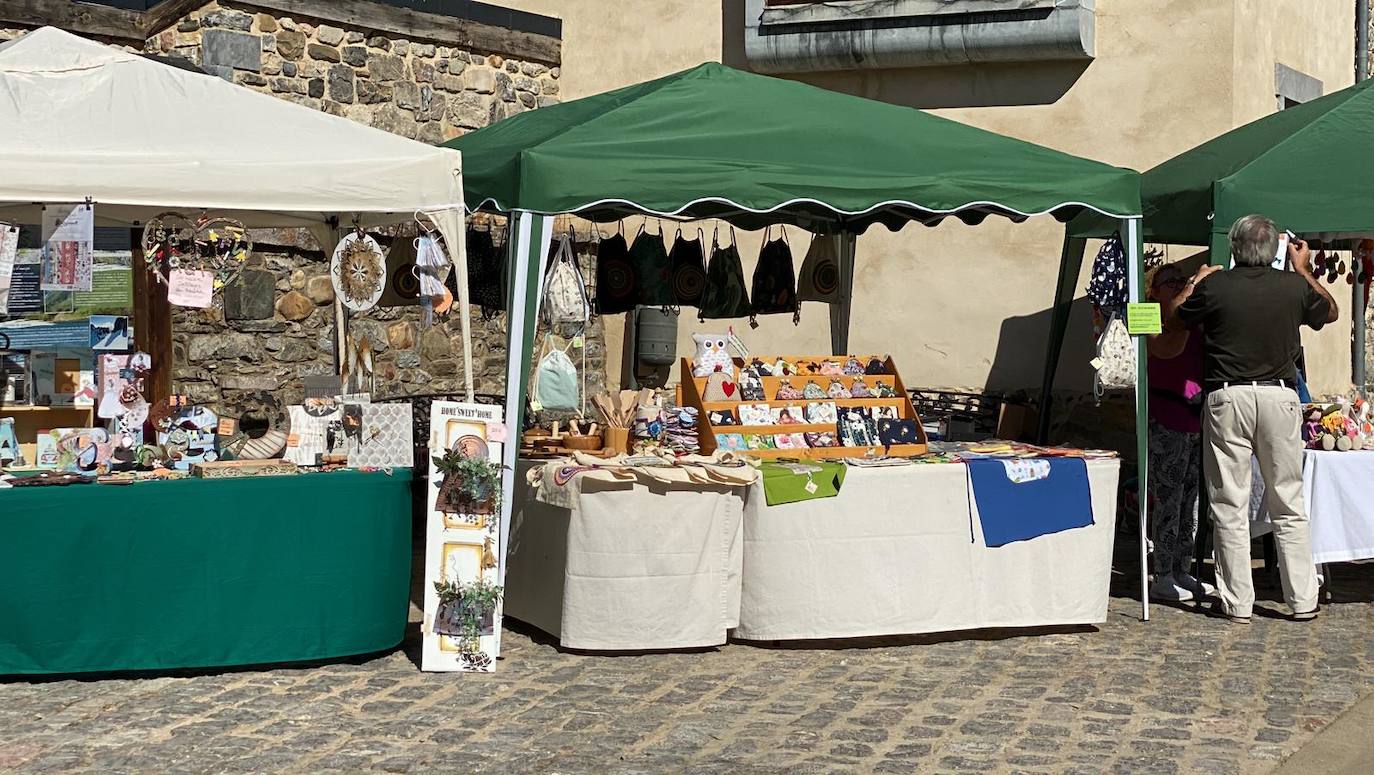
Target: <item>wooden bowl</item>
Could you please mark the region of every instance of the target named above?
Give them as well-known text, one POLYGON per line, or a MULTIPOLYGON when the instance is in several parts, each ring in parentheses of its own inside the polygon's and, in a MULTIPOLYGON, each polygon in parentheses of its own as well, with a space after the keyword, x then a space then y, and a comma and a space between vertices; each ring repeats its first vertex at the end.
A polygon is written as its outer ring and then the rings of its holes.
POLYGON ((562 437, 562 445, 568 449, 587 451, 594 450, 601 450, 603 445, 602 438, 600 434, 594 435, 566 435, 562 437))
POLYGON ((533 446, 538 449, 555 449, 560 448, 564 445, 562 438, 555 439, 551 435, 534 439, 533 446))

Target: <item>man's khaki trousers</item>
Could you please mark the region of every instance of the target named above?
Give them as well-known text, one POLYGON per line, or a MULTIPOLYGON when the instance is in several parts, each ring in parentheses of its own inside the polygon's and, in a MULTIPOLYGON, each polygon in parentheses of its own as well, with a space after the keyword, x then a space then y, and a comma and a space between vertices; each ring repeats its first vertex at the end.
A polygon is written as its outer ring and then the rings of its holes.
POLYGON ((1307 612, 1317 608, 1318 584, 1310 547, 1310 530, 1303 497, 1302 473, 1301 404, 1292 388, 1235 383, 1209 393, 1203 417, 1205 479, 1214 531, 1218 591, 1226 614, 1248 618, 1252 612, 1254 597, 1251 567, 1250 536, 1251 456, 1256 458, 1266 485, 1266 505, 1278 547, 1280 573, 1284 597, 1294 612, 1307 612))

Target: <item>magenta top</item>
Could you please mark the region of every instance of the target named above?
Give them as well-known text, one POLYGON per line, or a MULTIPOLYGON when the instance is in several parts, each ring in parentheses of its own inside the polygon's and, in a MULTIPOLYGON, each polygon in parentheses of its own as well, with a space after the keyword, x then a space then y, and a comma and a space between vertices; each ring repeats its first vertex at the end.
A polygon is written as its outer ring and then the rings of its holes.
POLYGON ((1148 357, 1149 399, 1149 413, 1150 419, 1169 429, 1190 433, 1201 433, 1199 408, 1202 397, 1203 349, 1201 334, 1195 330, 1190 332, 1185 348, 1177 357, 1169 359, 1148 357))

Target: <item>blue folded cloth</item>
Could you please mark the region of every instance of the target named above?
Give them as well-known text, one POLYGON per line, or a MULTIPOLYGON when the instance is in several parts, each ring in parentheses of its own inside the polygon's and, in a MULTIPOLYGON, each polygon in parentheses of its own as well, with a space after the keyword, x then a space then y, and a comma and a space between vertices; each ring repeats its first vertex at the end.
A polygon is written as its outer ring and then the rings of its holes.
POLYGON ((1090 488, 1085 460, 1078 458, 1039 458, 1031 460, 984 459, 967 461, 969 484, 981 522, 985 545, 993 547, 1094 524, 1090 488))

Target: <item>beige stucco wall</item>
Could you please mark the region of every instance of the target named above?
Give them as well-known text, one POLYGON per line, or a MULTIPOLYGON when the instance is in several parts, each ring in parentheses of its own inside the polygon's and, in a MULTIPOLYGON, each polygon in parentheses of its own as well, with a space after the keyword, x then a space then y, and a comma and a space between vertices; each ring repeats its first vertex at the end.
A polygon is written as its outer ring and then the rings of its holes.
MULTIPOLYGON (((1274 109, 1274 61, 1320 78, 1330 91, 1353 81, 1353 4, 1340 0, 1097 0, 1097 59, 1087 66, 1047 64, 816 75, 807 80, 836 90, 936 111, 954 119, 1086 157, 1142 170, 1274 109), (1011 107, 948 107, 944 106, 1025 103, 1011 107)), ((992 219, 975 229, 952 221, 935 228, 911 226, 895 234, 876 226, 858 242, 851 351, 893 353, 909 385, 1011 388, 1039 385, 1062 232, 1055 220, 1044 216, 1019 225, 992 219)), ((711 59, 742 66, 741 4, 724 0, 663 0, 609 5, 602 0, 503 0, 508 5, 564 18, 563 96, 570 99, 659 76, 711 59)), ((827 307, 806 303, 799 328, 784 316, 766 317, 758 330, 735 325, 754 352, 822 353, 830 348, 827 307)), ((1348 324, 1312 338, 1309 357, 1318 390, 1341 390, 1349 376, 1348 324)), ((1090 335, 1086 305, 1078 304, 1061 367, 1061 387, 1084 388, 1089 384, 1090 335)), ((685 317, 679 332, 679 352, 688 352, 691 332, 724 328, 685 317)), ((749 274, 761 232, 739 238, 749 274)), ((620 349, 618 324, 607 321, 610 361, 620 349)), ((808 237, 794 230, 790 237, 799 262, 808 237)), ((1172 247, 1171 259, 1193 252, 1172 247)))

